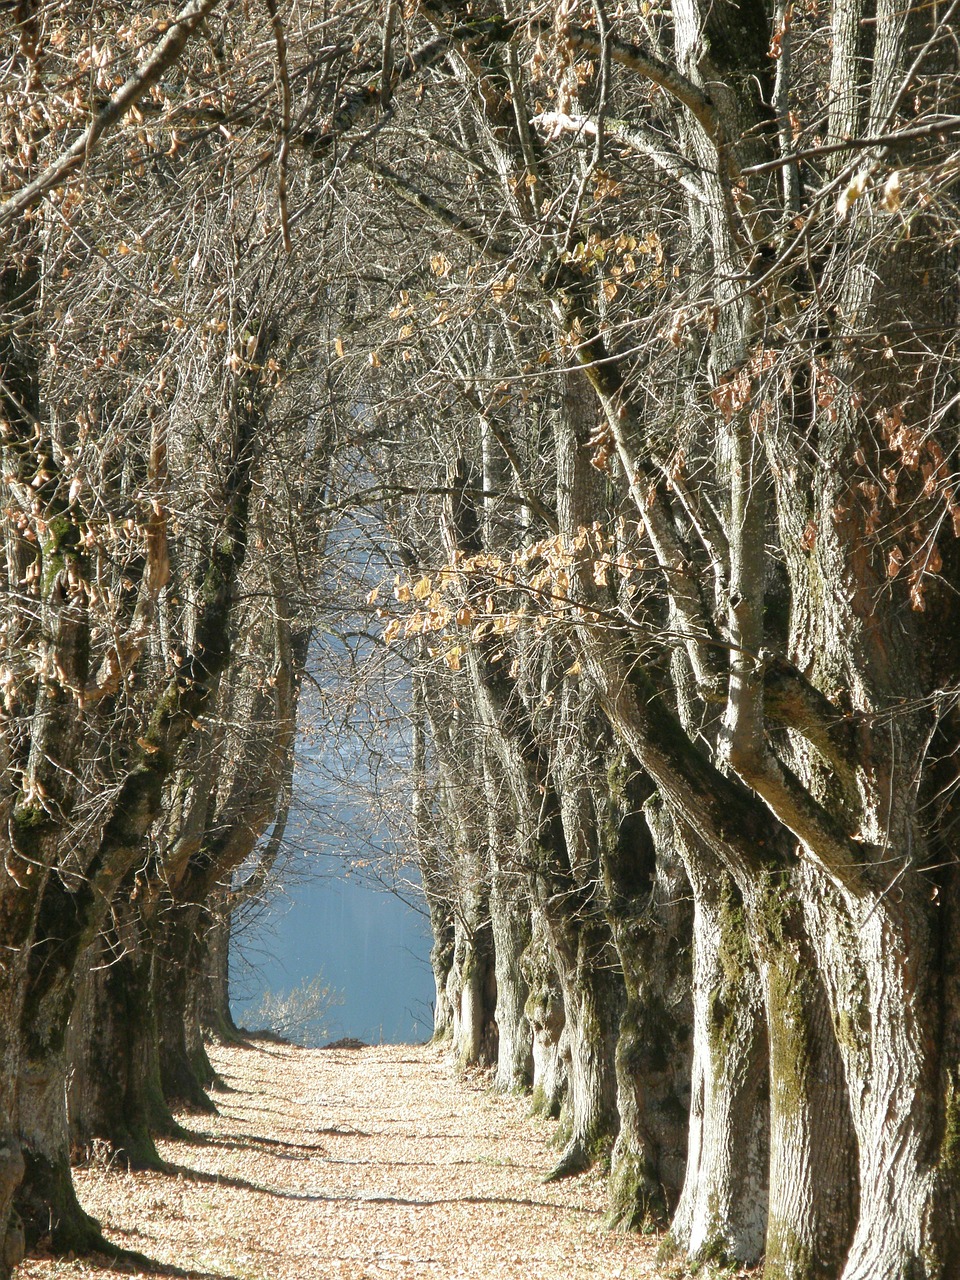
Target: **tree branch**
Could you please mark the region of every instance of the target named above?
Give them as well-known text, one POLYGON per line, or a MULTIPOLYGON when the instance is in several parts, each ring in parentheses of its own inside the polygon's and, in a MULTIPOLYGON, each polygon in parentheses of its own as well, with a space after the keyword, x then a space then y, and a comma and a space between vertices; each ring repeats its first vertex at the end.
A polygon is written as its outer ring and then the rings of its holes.
POLYGON ((767 719, 798 732, 820 752, 845 784, 854 785, 857 753, 857 730, 855 722, 842 714, 792 663, 781 657, 764 651, 760 654, 763 665, 764 709, 767 719))
POLYGON ((199 26, 218 4, 220 0, 192 0, 175 19, 152 55, 125 83, 100 111, 94 116, 84 133, 41 174, 0 206, 0 229, 10 225, 51 190, 62 183, 91 156, 100 138, 121 120, 136 104, 137 100, 145 94, 178 59, 189 40, 199 26))
POLYGON ((363 167, 393 190, 407 203, 418 209, 432 220, 463 240, 483 255, 496 261, 503 261, 511 256, 511 247, 495 240, 470 221, 443 204, 388 166, 377 162, 363 162, 363 167))
POLYGON ((872 136, 865 136, 798 150, 776 159, 741 169, 742 175, 758 175, 790 165, 798 161, 832 154, 843 151, 866 149, 879 146, 885 148, 894 147, 902 143, 936 135, 940 133, 947 134, 960 131, 960 116, 945 116, 932 121, 925 125, 872 136))
MULTIPOLYGON (((606 118, 603 127, 605 137, 646 156, 675 179, 692 197, 702 203, 706 199, 704 191, 691 175, 695 170, 685 157, 664 147, 661 141, 654 142, 643 136, 647 131, 643 125, 633 125, 623 120, 606 118)), ((588 116, 572 116, 558 112, 543 112, 531 118, 530 124, 547 131, 546 142, 554 141, 562 133, 575 133, 579 139, 597 138, 599 122, 588 116)))
MULTIPOLYGON (((722 128, 717 111, 709 95, 673 67, 661 61, 638 45, 611 37, 609 41, 609 56, 612 61, 656 84, 689 110, 711 140, 719 144, 722 140, 722 128)), ((567 28, 565 37, 574 48, 590 53, 599 58, 603 52, 603 41, 600 34, 581 28, 567 28)), ((546 34, 547 24, 533 24, 534 29, 541 27, 546 34)))

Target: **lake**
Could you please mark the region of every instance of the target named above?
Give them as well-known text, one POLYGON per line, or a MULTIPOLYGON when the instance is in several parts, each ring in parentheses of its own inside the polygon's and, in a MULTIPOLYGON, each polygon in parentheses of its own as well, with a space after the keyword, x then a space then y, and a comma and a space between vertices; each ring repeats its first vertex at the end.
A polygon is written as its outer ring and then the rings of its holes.
POLYGON ((246 1025, 245 1015, 257 1004, 264 990, 284 993, 319 974, 343 996, 343 1004, 331 1008, 325 1020, 328 1039, 355 1037, 369 1043, 419 1043, 432 1035, 434 987, 429 958, 431 943, 427 917, 357 871, 311 875, 274 897, 240 939, 231 957, 231 1001, 237 1025, 246 1025))

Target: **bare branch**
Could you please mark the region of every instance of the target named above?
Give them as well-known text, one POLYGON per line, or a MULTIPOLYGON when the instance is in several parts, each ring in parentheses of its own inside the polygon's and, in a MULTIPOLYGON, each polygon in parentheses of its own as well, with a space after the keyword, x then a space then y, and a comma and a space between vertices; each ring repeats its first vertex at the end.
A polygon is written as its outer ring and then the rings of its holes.
POLYGON ((216 8, 220 0, 192 0, 175 19, 152 55, 93 118, 84 133, 41 174, 19 192, 0 205, 0 229, 10 225, 50 191, 61 184, 92 155, 100 138, 123 119, 142 97, 178 59, 189 40, 208 15, 216 8))

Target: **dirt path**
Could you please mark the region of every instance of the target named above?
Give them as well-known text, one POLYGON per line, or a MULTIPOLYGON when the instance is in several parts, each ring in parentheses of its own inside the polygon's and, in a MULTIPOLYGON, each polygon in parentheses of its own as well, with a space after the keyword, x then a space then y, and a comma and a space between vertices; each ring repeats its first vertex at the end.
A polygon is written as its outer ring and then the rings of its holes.
MULTIPOLYGON (((652 1261, 656 1243, 603 1232, 603 1179, 593 1174, 544 1187, 542 1180, 556 1154, 547 1144, 553 1125, 527 1116, 526 1100, 492 1095, 483 1083, 455 1079, 446 1056, 435 1047, 395 1047, 325 1051, 259 1046, 253 1049, 218 1051, 216 1061, 230 1090, 216 1094, 220 1117, 192 1117, 184 1121, 203 1141, 163 1144, 163 1153, 182 1173, 132 1175, 108 1168, 77 1171, 81 1201, 101 1220, 108 1236, 142 1253, 198 1274, 248 1280, 380 1280, 385 1277, 491 1280, 578 1280, 582 1277, 649 1279, 660 1274, 652 1261)), ((16 1271, 16 1280, 66 1276, 130 1276, 81 1261, 27 1261, 16 1271)))

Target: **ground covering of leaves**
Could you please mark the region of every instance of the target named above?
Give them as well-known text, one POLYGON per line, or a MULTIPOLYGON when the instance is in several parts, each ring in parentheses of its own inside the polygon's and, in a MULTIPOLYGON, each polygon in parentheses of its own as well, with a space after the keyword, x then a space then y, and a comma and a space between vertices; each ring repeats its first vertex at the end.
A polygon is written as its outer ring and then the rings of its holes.
MULTIPOLYGON (((80 1200, 101 1220, 108 1237, 164 1263, 154 1276, 228 1277, 238 1280, 415 1280, 579 1280, 583 1278, 650 1280, 658 1276, 655 1239, 604 1231, 605 1184, 599 1171, 545 1186, 542 1179, 558 1156, 549 1144, 553 1123, 530 1116, 528 1099, 494 1094, 484 1076, 456 1076, 447 1054, 437 1046, 313 1050, 259 1043, 251 1048, 216 1049, 213 1059, 228 1089, 213 1093, 220 1115, 182 1118, 197 1140, 161 1144, 173 1172, 132 1174, 111 1166, 76 1171, 80 1200)), ((84 1276, 110 1280, 133 1273, 85 1260, 30 1259, 16 1269, 15 1280, 84 1276)))

